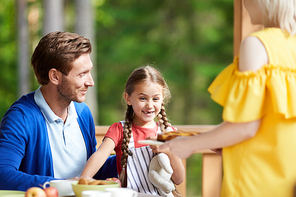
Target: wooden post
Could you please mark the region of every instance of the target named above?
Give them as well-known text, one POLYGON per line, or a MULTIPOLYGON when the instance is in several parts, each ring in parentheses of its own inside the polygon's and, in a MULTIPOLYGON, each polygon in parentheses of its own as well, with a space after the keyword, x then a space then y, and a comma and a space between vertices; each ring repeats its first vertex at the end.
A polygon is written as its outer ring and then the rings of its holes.
POLYGON ((222 178, 222 158, 221 156, 214 153, 203 153, 202 170, 202 197, 220 197, 222 178))
POLYGON ((243 38, 250 34, 250 33, 261 30, 264 27, 261 25, 253 25, 251 22, 249 15, 247 11, 243 5, 243 1, 241 0, 234 0, 234 50, 233 52, 234 56, 238 55, 239 53, 240 44, 243 38))

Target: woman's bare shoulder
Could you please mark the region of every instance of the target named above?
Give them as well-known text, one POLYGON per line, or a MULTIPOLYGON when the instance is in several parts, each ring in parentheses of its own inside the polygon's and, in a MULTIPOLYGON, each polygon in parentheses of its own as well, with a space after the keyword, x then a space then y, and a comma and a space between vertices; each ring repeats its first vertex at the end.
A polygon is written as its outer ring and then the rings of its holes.
POLYGON ((240 51, 239 64, 239 70, 243 72, 244 71, 253 71, 255 72, 270 61, 268 59, 268 54, 264 45, 259 38, 258 38, 254 36, 247 36, 241 43, 240 51))

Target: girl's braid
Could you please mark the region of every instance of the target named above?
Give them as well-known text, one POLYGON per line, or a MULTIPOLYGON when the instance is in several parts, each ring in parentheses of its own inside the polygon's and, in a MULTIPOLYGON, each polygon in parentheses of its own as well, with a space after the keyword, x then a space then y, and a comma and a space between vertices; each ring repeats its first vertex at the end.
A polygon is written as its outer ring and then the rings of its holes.
POLYGON ((158 120, 160 124, 161 131, 164 132, 165 130, 169 125, 168 120, 166 115, 165 110, 164 104, 162 104, 161 109, 158 115, 158 120))
POLYGON ((122 150, 122 155, 121 162, 122 170, 120 175, 119 178, 123 187, 126 187, 126 170, 128 155, 132 156, 130 155, 132 154, 128 149, 128 145, 130 141, 132 130, 132 125, 133 109, 131 105, 128 105, 127 107, 125 120, 123 132, 123 138, 121 150, 122 150))

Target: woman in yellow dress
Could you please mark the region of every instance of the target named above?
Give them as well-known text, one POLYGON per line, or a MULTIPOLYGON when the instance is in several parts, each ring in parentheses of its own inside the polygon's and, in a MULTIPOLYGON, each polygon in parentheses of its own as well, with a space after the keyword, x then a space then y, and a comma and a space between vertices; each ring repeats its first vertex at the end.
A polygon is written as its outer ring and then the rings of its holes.
POLYGON ((221 196, 232 197, 288 197, 293 195, 293 188, 296 183, 296 34, 296 0, 244 0, 244 4, 250 15, 252 24, 263 24, 265 29, 251 34, 242 41, 239 56, 234 58, 234 62, 222 71, 208 89, 212 99, 223 107, 223 122, 208 133, 192 137, 181 137, 165 143, 160 149, 168 148, 181 158, 186 158, 198 150, 223 148, 223 179, 221 196))

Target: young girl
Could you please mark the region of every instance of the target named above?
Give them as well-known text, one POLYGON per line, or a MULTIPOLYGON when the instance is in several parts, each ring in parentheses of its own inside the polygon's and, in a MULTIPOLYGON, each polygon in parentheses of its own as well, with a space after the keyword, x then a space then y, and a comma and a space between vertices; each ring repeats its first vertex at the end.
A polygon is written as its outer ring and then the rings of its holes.
MULTIPOLYGON (((120 175, 119 179, 121 180, 122 186, 134 189, 139 192, 144 193, 148 193, 158 195, 157 190, 148 179, 147 171, 149 166, 150 161, 154 155, 153 152, 158 152, 157 147, 144 145, 138 143, 139 140, 144 140, 150 137, 155 137, 157 133, 165 130, 174 129, 169 124, 166 117, 165 109, 163 105, 170 98, 170 93, 167 85, 165 81, 158 70, 150 66, 146 66, 134 70, 126 82, 124 96, 127 106, 125 121, 112 124, 108 130, 102 143, 98 149, 91 157, 88 161, 80 177, 92 177, 98 171, 112 151, 115 150, 117 159, 117 168, 120 175), (153 121, 157 115, 158 122, 153 121)), ((183 165, 180 158, 171 153, 167 150, 161 151, 165 153, 169 156, 174 173, 171 178, 175 184, 182 184, 185 173, 183 165)))
POLYGON ((209 87, 212 99, 224 107, 223 114, 224 122, 205 134, 194 137, 180 138, 170 141, 159 147, 160 149, 169 147, 171 151, 182 158, 188 158, 195 150, 223 148, 223 166, 224 172, 222 188, 222 196, 232 197, 249 196, 256 197, 293 196, 293 188, 296 182, 296 82, 296 0, 244 0, 244 5, 249 13, 252 24, 263 24, 266 29, 254 33, 244 39, 241 44, 239 57, 235 58, 233 63, 224 70, 209 87))

